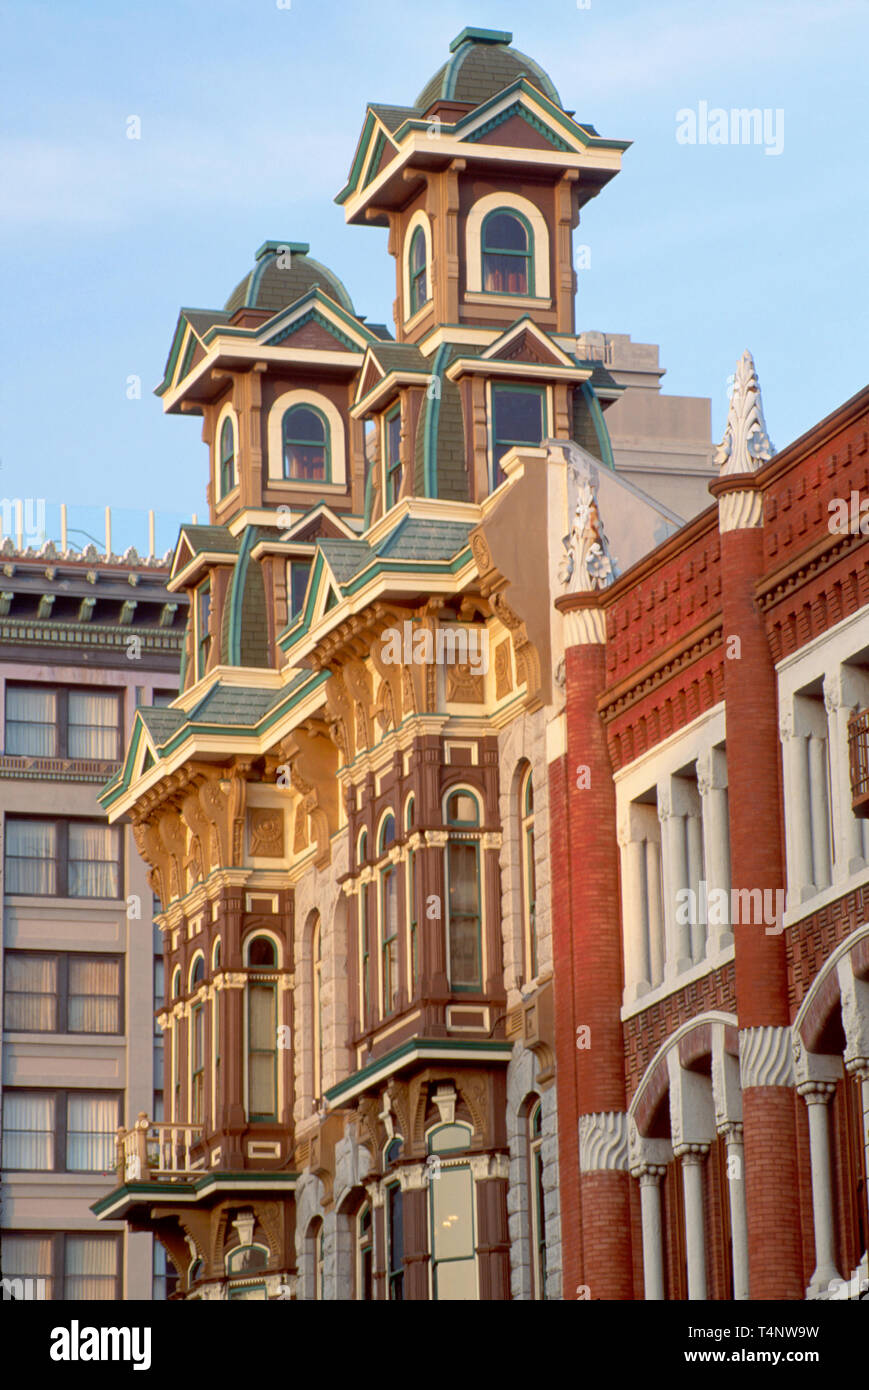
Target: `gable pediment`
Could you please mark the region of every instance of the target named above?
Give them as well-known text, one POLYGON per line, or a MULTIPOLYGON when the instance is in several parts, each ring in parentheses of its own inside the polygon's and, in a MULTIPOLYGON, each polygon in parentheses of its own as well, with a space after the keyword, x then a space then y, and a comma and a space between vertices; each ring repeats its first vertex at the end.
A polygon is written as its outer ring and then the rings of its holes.
POLYGON ((482 359, 494 361, 526 362, 530 364, 562 367, 575 365, 569 356, 541 329, 531 320, 526 318, 518 321, 482 353, 482 359))
POLYGON ((519 101, 505 111, 500 113, 466 138, 468 143, 494 144, 550 152, 553 148, 566 152, 570 147, 566 141, 544 121, 519 101))

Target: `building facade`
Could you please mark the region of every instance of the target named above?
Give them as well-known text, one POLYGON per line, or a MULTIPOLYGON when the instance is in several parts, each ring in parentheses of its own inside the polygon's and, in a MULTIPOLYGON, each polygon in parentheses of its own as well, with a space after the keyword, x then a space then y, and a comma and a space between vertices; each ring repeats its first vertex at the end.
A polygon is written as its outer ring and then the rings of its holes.
POLYGON ((137 707, 174 699, 185 619, 183 600, 167 591, 165 561, 57 548, 51 541, 21 549, 8 537, 0 547, 0 810, 2 817, 2 1155, 0 1162, 0 1244, 4 1297, 74 1299, 150 1298, 165 1285, 165 1257, 148 1236, 133 1234, 121 1223, 100 1224, 90 1210, 114 1166, 116 1135, 143 1109, 159 1114, 162 1101, 162 1039, 154 1029, 155 992, 162 999, 162 949, 153 925, 153 894, 127 824, 108 827, 96 793, 119 764, 137 707))
MULTIPOLYGON (((727 440, 715 460, 717 503, 694 516, 710 465, 703 404, 627 407, 632 392, 661 401, 654 350, 575 332, 572 238, 584 205, 618 172, 625 147, 569 115, 550 79, 501 32, 465 29, 412 107, 369 105, 341 203, 349 223, 387 228, 396 267, 395 334, 358 316, 345 286, 300 243, 268 241, 222 310, 181 310, 160 391, 166 412, 200 414, 209 458, 209 525, 182 528, 167 587, 190 605, 179 697, 167 708, 139 708, 123 766, 100 795, 111 824, 128 816, 162 911, 166 1100, 162 1119, 145 1109, 120 1137, 117 1184, 93 1208, 101 1218, 158 1236, 178 1275, 177 1298, 329 1300, 790 1297, 821 1288, 797 1222, 812 1203, 822 1248, 840 1199, 823 1180, 822 1125, 801 1118, 788 1051, 802 1002, 847 986, 850 1033, 803 1031, 802 1085, 832 1086, 839 1055, 852 1165, 861 1157, 855 1087, 863 959, 807 927, 816 955, 794 986, 788 966, 795 933, 709 923, 707 889, 783 890, 777 673, 813 624, 853 619, 866 594, 850 573, 858 542, 821 567, 834 587, 790 619, 785 600, 822 549, 819 488, 840 485, 842 453, 823 484, 801 441, 773 460, 762 422, 747 365, 740 370, 727 440), (685 506, 672 502, 675 478, 685 478, 685 506)), ((840 740, 861 691, 849 642, 833 775, 849 846, 823 858, 821 822, 794 822, 793 875, 811 836, 820 848, 803 903, 823 914, 861 872, 840 740)), ((800 734, 793 765, 821 797, 817 670, 793 674, 800 734)), ((865 1169, 852 1174, 850 1235, 833 1257, 849 1273, 865 1256, 865 1169)))

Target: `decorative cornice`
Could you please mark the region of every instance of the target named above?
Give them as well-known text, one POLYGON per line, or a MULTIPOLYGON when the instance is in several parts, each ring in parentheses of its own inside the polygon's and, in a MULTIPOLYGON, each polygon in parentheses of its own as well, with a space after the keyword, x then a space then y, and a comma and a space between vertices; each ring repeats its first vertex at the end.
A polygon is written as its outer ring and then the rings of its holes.
POLYGON ((767 1026, 740 1030, 739 1038, 740 1078, 743 1091, 751 1087, 794 1086, 794 1077, 790 1029, 782 1027, 767 1026))
POLYGON ((596 1171, 626 1171, 628 1167, 628 1135, 627 1116, 625 1112, 599 1112, 579 1116, 579 1164, 581 1173, 596 1171))

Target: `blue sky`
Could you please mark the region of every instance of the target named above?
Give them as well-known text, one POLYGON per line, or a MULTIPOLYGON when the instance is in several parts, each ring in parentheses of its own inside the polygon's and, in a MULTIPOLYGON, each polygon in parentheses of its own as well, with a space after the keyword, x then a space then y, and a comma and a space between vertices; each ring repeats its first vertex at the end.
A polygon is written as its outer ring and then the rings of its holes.
POLYGON ((164 416, 152 389, 160 380, 179 306, 221 306, 265 239, 302 240, 343 278, 360 313, 390 323, 395 274, 382 229, 348 228, 334 197, 345 181, 368 100, 408 104, 447 55, 450 40, 467 24, 512 30, 515 44, 548 69, 567 107, 606 135, 634 140, 618 177, 587 207, 575 241, 591 248, 591 267, 581 271, 576 324, 660 344, 668 393, 712 396, 715 438, 724 430, 728 378, 745 346, 756 356, 770 435, 780 448, 866 384, 868 152, 863 129, 869 20, 867 0, 734 0, 718 7, 707 0, 592 0, 587 9, 567 0, 382 5, 369 0, 202 0, 0 2, 3 38, 0 234, 5 275, 6 362, 0 385, 0 495, 204 515, 207 463, 198 420, 164 416), (676 141, 676 111, 709 107, 758 107, 784 111, 783 153, 770 157, 760 146, 684 145, 676 141), (130 375, 142 377, 142 399, 125 398, 130 375), (141 119, 141 140, 125 136, 130 115, 141 119))

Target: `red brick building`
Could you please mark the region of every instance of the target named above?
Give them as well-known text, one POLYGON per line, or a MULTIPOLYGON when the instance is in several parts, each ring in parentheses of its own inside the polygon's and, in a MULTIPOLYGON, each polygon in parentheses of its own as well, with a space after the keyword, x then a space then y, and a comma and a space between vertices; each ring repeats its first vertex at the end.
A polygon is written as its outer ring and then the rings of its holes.
POLYGON ((852 499, 869 489, 869 388, 775 456, 765 430, 753 363, 747 353, 739 367, 712 505, 604 588, 556 600, 565 621, 566 691, 563 738, 550 741, 555 1017, 565 1297, 603 1299, 785 1299, 858 1297, 867 1280, 867 1116, 869 1112, 869 824, 866 820, 869 723, 869 552, 852 499))

